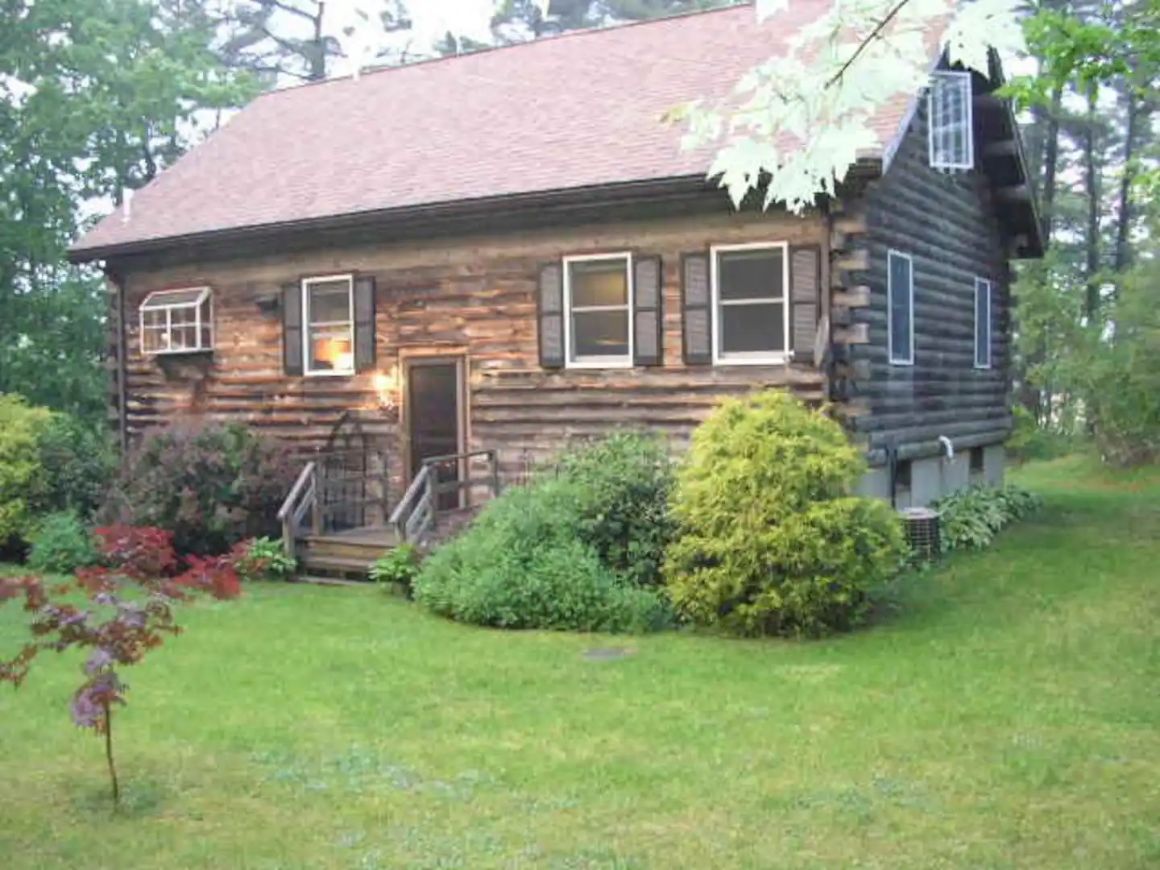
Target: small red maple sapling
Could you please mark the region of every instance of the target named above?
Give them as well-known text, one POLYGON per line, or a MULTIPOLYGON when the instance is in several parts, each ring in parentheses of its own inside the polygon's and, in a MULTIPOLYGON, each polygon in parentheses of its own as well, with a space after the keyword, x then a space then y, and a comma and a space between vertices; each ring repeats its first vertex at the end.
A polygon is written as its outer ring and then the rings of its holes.
POLYGON ((157 528, 114 526, 97 530, 106 566, 78 570, 72 582, 47 584, 39 577, 0 578, 0 603, 23 596, 24 610, 32 615, 29 627, 32 638, 12 660, 0 662, 0 679, 20 687, 38 653, 49 650, 60 652, 76 647, 89 651, 82 667, 85 679, 72 697, 71 716, 76 725, 103 734, 114 805, 118 805, 120 793, 113 751, 112 713, 114 705, 124 705, 127 686, 120 678, 117 668, 138 663, 148 651, 161 646, 165 634, 176 635, 182 630, 174 620, 173 605, 197 594, 208 594, 221 600, 238 597, 242 587, 229 557, 188 557, 185 572, 176 573, 179 562, 172 545, 172 535, 157 528), (72 603, 80 596, 82 604, 72 603))

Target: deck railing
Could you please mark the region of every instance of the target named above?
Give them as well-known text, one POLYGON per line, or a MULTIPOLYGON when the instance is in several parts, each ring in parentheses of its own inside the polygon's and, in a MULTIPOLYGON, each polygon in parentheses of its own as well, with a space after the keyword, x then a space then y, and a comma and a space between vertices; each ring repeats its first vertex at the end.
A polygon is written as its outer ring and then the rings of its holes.
POLYGON ((480 450, 432 457, 423 460, 421 467, 391 515, 389 522, 394 527, 401 542, 418 542, 432 532, 440 512, 471 506, 475 489, 482 486, 488 490, 491 497, 498 495, 500 490, 497 452, 493 450, 480 450), (486 475, 473 477, 474 461, 481 457, 486 458, 486 475), (454 495, 453 505, 446 505, 448 495, 454 495))

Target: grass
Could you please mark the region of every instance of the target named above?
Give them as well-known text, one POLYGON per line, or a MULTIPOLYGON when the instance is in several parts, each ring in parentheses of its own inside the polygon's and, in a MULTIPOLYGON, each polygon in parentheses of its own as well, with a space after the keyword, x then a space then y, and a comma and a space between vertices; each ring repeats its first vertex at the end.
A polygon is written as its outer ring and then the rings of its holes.
MULTIPOLYGON (((73 728, 65 712, 79 664, 74 658, 46 659, 19 692, 0 691, 0 855, 6 868, 379 867, 1143 867, 1160 865, 1160 708, 1156 581, 1160 578, 1160 470, 1114 475, 1072 458, 1025 468, 1020 481, 1046 495, 1044 514, 1004 533, 992 551, 959 556, 902 584, 882 624, 825 643, 741 642, 684 634, 623 638, 478 630, 446 623, 371 590, 265 586, 234 603, 197 605, 182 616, 189 631, 130 674, 130 705, 116 722, 126 807, 110 814, 99 740, 73 728), (627 646, 626 657, 590 660, 586 649, 627 646)), ((20 643, 20 613, 0 608, 0 651, 20 643)))

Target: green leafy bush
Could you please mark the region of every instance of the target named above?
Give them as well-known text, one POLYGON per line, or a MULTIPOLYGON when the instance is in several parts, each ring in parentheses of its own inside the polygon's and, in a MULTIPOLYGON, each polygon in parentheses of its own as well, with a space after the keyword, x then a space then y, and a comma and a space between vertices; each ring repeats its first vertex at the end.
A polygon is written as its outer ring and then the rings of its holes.
POLYGON ((47 409, 29 406, 20 396, 0 394, 0 550, 20 545, 27 540, 35 525, 35 506, 32 499, 36 482, 44 473, 40 452, 40 442, 44 433, 52 423, 54 415, 47 409))
POLYGON ((36 571, 57 574, 72 574, 77 568, 89 567, 99 563, 100 555, 92 532, 73 512, 59 512, 47 516, 40 520, 30 538, 31 547, 27 562, 29 567, 36 571))
POLYGON ((972 486, 957 491, 939 500, 934 506, 940 513, 940 530, 941 546, 944 551, 971 548, 984 548, 992 545, 995 535, 1005 526, 1038 510, 1041 504, 1040 499, 1032 493, 1009 484, 1001 489, 991 486, 972 486))
POLYGON ((233 566, 241 580, 248 582, 267 580, 272 581, 284 581, 292 578, 297 568, 297 560, 287 554, 281 540, 268 537, 261 537, 243 541, 234 546, 231 554, 233 566))
POLYGON ((814 636, 855 626, 865 615, 871 592, 890 578, 900 561, 904 546, 899 521, 886 503, 848 495, 865 468, 858 451, 848 441, 840 426, 820 411, 811 410, 783 391, 768 391, 724 402, 694 433, 690 454, 678 474, 672 509, 678 524, 678 537, 669 548, 665 566, 667 588, 678 613, 696 623, 743 635, 777 634, 814 636))
POLYGON ((373 563, 368 575, 372 581, 389 586, 409 597, 412 595, 413 582, 420 569, 419 551, 410 543, 403 543, 388 552, 373 563))
POLYGON ((660 583, 664 551, 673 536, 674 524, 667 508, 674 477, 674 467, 664 444, 655 436, 633 433, 618 433, 607 438, 572 449, 561 458, 557 467, 559 477, 577 484, 578 531, 581 539, 593 547, 604 564, 636 586, 654 586, 660 583))
POLYGON ((278 535, 277 511, 294 479, 295 468, 284 445, 257 435, 240 424, 182 424, 149 434, 127 459, 113 494, 101 511, 103 520, 165 529, 173 533, 175 547, 182 554, 218 554, 227 552, 236 543, 247 538, 278 535))
POLYGON ((31 495, 33 510, 39 514, 64 511, 71 511, 86 519, 91 518, 103 501, 117 470, 117 457, 110 434, 70 416, 56 414, 41 432, 38 441, 39 460, 43 471, 35 483, 31 495))
POLYGON ((642 631, 660 628, 670 620, 666 604, 657 591, 637 588, 603 564, 595 548, 580 538, 582 522, 575 507, 584 497, 583 489, 572 480, 556 479, 510 489, 487 506, 470 528, 426 559, 414 582, 414 598, 439 614, 468 623, 514 629, 531 628, 597 631, 642 631))

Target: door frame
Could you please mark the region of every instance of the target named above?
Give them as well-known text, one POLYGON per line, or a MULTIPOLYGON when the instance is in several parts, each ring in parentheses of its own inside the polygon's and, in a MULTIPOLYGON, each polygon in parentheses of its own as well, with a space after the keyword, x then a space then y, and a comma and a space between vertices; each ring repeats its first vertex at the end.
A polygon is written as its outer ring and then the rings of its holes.
MULTIPOLYGON (((465 351, 432 349, 424 351, 412 351, 400 356, 400 366, 402 374, 400 413, 404 487, 409 486, 413 479, 412 464, 412 420, 410 404, 411 369, 422 366, 454 364, 456 370, 457 434, 457 454, 466 452, 469 441, 468 425, 470 416, 468 412, 467 355, 465 351)), ((458 472, 462 480, 465 471, 462 460, 458 472)), ((462 505, 464 493, 460 491, 459 500, 462 505)))

